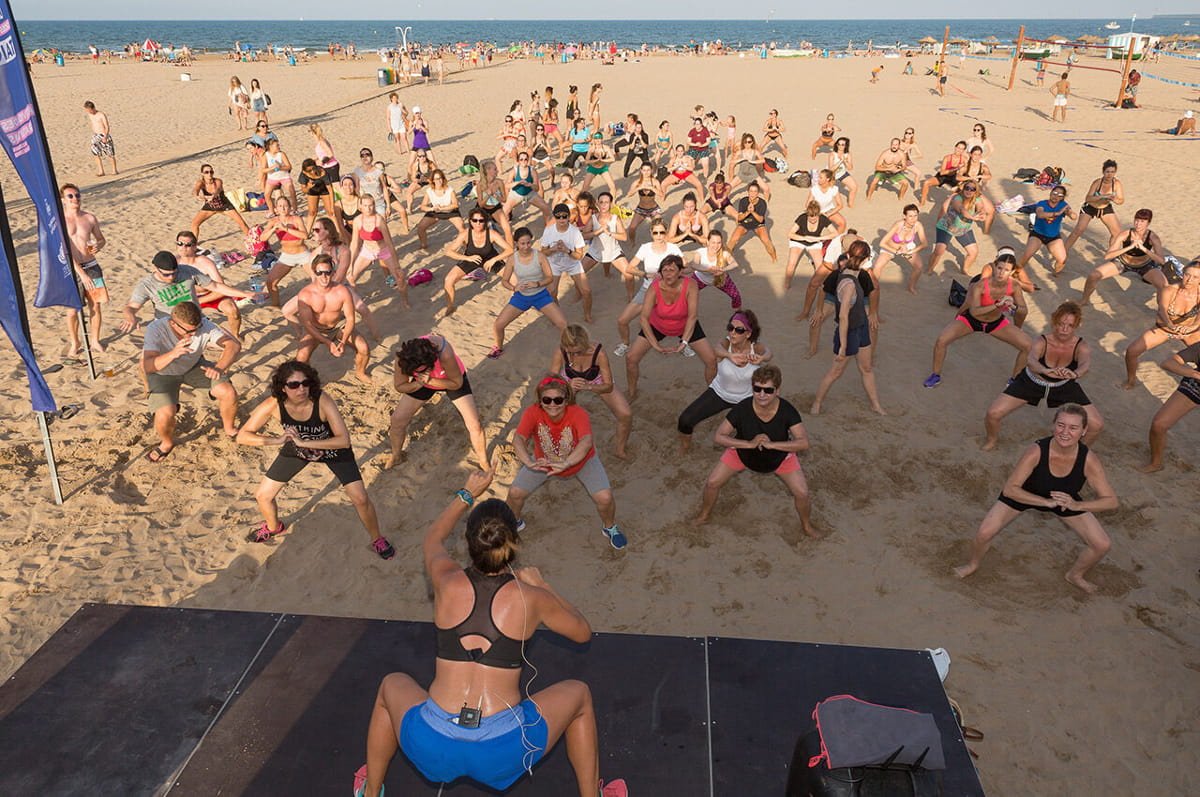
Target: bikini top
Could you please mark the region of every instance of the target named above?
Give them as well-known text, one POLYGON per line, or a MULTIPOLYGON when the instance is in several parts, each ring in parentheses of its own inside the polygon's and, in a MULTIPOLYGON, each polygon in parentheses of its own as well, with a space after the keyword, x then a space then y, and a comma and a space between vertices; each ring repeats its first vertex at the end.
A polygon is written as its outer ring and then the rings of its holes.
POLYGON ((601 350, 602 344, 597 343, 593 351, 590 366, 583 370, 578 370, 571 366, 571 359, 565 349, 559 349, 563 357, 563 374, 568 380, 576 378, 583 379, 589 382, 596 380, 600 377, 601 371, 598 361, 599 354, 601 350))
POLYGON ((647 199, 651 198, 655 196, 657 192, 652 189, 639 188, 638 191, 639 196, 647 199))
POLYGON ((297 235, 286 229, 276 229, 275 234, 281 242, 288 241, 302 241, 306 238, 303 236, 297 235))
MULTIPOLYGON (((1083 339, 1078 337, 1072 351, 1072 357, 1069 363, 1065 366, 1068 370, 1075 371, 1078 365, 1077 356, 1077 350, 1083 339)), ((1038 358, 1038 362, 1045 368, 1052 368, 1046 361, 1046 352, 1048 349, 1048 340, 1045 335, 1041 335, 1044 345, 1043 351, 1042 355, 1038 358)), ((1059 368, 1064 366, 1055 366, 1059 368)))
POLYGON ((906 229, 905 225, 901 225, 900 229, 892 235, 892 242, 898 244, 906 244, 914 242, 916 238, 915 227, 907 228, 909 237, 905 238, 899 237, 900 231, 906 229))
POLYGON ((367 241, 383 241, 383 234, 381 229, 377 227, 369 230, 364 227, 360 227, 359 235, 362 240, 367 241))
MULTIPOLYGON (((1136 246, 1128 251, 1125 255, 1133 257, 1142 257, 1148 255, 1147 251, 1140 246, 1136 246)), ((1151 232, 1148 227, 1142 243, 1151 251, 1155 250, 1151 241, 1151 232)), ((1130 246, 1132 243, 1132 233, 1127 233, 1122 246, 1130 246)))
POLYGON ((519 669, 523 662, 522 641, 504 635, 497 627, 492 617, 492 608, 497 592, 506 584, 516 579, 510 572, 491 576, 482 573, 473 567, 463 569, 471 584, 474 595, 474 604, 471 612, 465 620, 452 628, 436 628, 436 643, 437 657, 444 660, 476 663, 484 666, 507 669, 519 669), (484 637, 490 644, 486 651, 480 648, 467 649, 462 642, 463 638, 471 635, 484 637))

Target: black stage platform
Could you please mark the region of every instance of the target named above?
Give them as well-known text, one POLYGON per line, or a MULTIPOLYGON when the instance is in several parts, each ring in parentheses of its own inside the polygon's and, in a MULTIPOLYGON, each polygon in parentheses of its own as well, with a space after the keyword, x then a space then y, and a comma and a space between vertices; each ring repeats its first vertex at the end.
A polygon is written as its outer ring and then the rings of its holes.
MULTIPOLYGON (((354 771, 363 763, 366 728, 378 682, 388 672, 405 671, 426 685, 432 677, 434 640, 432 624, 309 616, 86 604, 0 689, 0 795, 349 795, 354 771)), ((539 632, 526 650, 540 672, 533 691, 565 678, 581 678, 591 686, 598 716, 603 776, 625 778, 634 797, 783 797, 795 741, 809 726, 813 706, 828 695, 843 694, 932 713, 942 733, 947 765, 943 793, 955 797, 984 794, 927 652, 729 639, 596 634, 589 646, 577 646, 539 632)), ((507 793, 523 797, 572 795, 574 780, 561 742, 540 766, 507 793)), ((422 780, 401 753, 394 760, 386 783, 389 794, 436 795, 439 788, 422 780)), ((495 794, 466 782, 445 787, 445 795, 495 794)))

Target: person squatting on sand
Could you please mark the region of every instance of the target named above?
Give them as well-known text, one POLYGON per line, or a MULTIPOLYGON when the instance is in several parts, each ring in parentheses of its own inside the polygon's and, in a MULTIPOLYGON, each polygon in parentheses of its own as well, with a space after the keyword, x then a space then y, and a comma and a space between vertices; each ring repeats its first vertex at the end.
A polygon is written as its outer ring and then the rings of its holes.
POLYGON ((1077 404, 1065 404, 1056 411, 1052 435, 1038 440, 1027 448, 1008 478, 998 499, 984 518, 972 543, 969 561, 953 570, 959 578, 966 578, 976 571, 995 537, 1027 509, 1055 514, 1082 539, 1086 546, 1066 574, 1066 580, 1088 593, 1095 593, 1099 587, 1086 579, 1087 573, 1104 558, 1111 546, 1110 539, 1093 513, 1114 510, 1118 507, 1118 500, 1097 455, 1082 442, 1088 423, 1088 413, 1077 404), (1097 498, 1083 501, 1080 493, 1089 482, 1097 498))
POLYGON ((475 471, 429 528, 423 543, 424 570, 433 588, 433 619, 437 630, 435 675, 427 691, 406 673, 390 673, 380 683, 369 723, 366 743, 367 763, 355 774, 355 797, 382 797, 384 780, 391 760, 399 748, 428 781, 445 784, 464 777, 503 792, 532 770, 561 738, 565 741, 580 797, 628 797, 624 780, 604 782, 599 779, 600 758, 595 711, 588 685, 578 680, 563 681, 523 698, 520 684, 526 642, 541 625, 579 645, 591 640, 591 627, 580 611, 554 590, 535 567, 514 567, 520 544, 517 516, 499 499, 478 500, 491 483, 491 474, 475 471), (468 509, 465 535, 471 564, 465 569, 451 558, 445 542, 468 509))

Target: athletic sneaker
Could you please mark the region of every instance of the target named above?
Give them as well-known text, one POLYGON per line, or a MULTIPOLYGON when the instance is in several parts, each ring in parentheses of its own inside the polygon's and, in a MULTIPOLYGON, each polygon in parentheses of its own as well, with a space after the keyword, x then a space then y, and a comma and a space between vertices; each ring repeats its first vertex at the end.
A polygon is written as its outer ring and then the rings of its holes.
POLYGON ((617 524, 611 526, 602 528, 602 531, 609 540, 613 548, 619 550, 624 549, 627 545, 627 538, 620 530, 617 524))
POLYGON ((286 533, 286 527, 281 521, 277 529, 270 530, 265 521, 254 527, 246 539, 251 542, 261 543, 266 542, 276 537, 286 533))
POLYGON ((622 342, 615 347, 612 352, 615 356, 622 357, 628 352, 630 348, 629 344, 622 342))
POLYGON ((611 780, 606 786, 603 781, 600 781, 600 791, 601 797, 628 797, 629 792, 626 783, 623 779, 611 780))
POLYGON ((381 536, 372 542, 372 548, 383 560, 388 560, 394 557, 395 553, 395 549, 386 538, 381 536))
POLYGON ((941 383, 942 379, 938 373, 933 373, 923 381, 923 386, 926 388, 932 388, 936 387, 941 383))
POLYGON ((682 353, 686 357, 696 357, 696 352, 691 348, 689 344, 685 342, 682 353))

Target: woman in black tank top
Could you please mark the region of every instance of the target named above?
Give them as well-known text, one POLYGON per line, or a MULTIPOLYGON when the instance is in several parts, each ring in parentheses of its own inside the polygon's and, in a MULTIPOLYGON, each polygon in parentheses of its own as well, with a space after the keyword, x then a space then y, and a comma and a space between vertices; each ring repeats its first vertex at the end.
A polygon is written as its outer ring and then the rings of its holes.
POLYGON ((470 274, 472 279, 484 279, 488 273, 498 273, 513 250, 504 237, 493 235, 489 223, 489 215, 482 209, 477 207, 469 212, 466 227, 444 250, 446 255, 454 261, 443 282, 447 302, 446 316, 452 315, 456 309, 455 284, 470 274))
POLYGON ((967 564, 955 568, 955 574, 963 579, 975 572, 995 536, 1026 510, 1031 509, 1055 514, 1082 539, 1086 546, 1066 574, 1066 580, 1088 593, 1095 593, 1099 588, 1084 577, 1104 557, 1111 546, 1109 538, 1092 512, 1116 510, 1119 502, 1097 456, 1081 442, 1087 427, 1087 415, 1083 408, 1074 404, 1066 404, 1055 413, 1053 436, 1040 439, 1026 449, 995 503, 983 520, 971 545, 971 555, 967 564), (1086 501, 1081 498, 1082 487, 1090 482, 1097 496, 1086 501))
MULTIPOLYGON (((369 797, 379 796, 390 762, 398 747, 429 782, 448 783, 464 776, 498 791, 505 791, 534 767, 564 735, 580 791, 588 797, 627 797, 628 789, 621 779, 605 784, 599 780, 596 718, 589 689, 582 681, 561 681, 523 699, 521 684, 525 642, 540 624, 580 645, 591 640, 591 628, 583 615, 544 580, 536 568, 513 568, 520 540, 514 511, 499 498, 476 502, 492 483, 492 474, 475 471, 429 528, 423 544, 425 570, 433 587, 433 618, 437 633, 435 675, 427 690, 405 673, 389 673, 380 684, 367 735, 368 762, 356 773, 354 792, 369 797), (445 543, 469 509, 465 535, 472 566, 465 568, 451 558, 445 543)), ((575 793, 564 783, 551 787, 557 793, 575 793)))
POLYGON ((551 362, 550 372, 559 375, 569 382, 577 398, 586 393, 594 393, 603 401, 612 413, 617 425, 614 441, 614 455, 624 460, 628 456, 626 448, 632 427, 632 411, 626 395, 615 385, 608 356, 599 342, 593 343, 586 328, 577 323, 565 326, 560 336, 560 345, 551 362))
POLYGON ((279 519, 276 498, 284 486, 311 462, 326 464, 344 488, 372 540, 372 549, 384 560, 394 557, 395 552, 388 540, 380 534, 377 513, 368 495, 353 453, 349 432, 333 399, 322 392, 319 374, 308 363, 293 360, 283 364, 274 373, 271 380, 271 396, 258 405, 238 432, 237 443, 251 446, 277 446, 281 449, 256 491, 255 496, 264 521, 250 533, 248 539, 253 542, 264 542, 286 533, 287 529, 279 519), (272 418, 281 423, 283 434, 276 436, 264 435, 260 431, 272 418))
POLYGON ((1114 238, 1105 256, 1105 262, 1091 271, 1085 281, 1081 303, 1086 305, 1099 282, 1122 273, 1132 272, 1160 293, 1167 288, 1168 282, 1161 267, 1166 262, 1163 245, 1159 236, 1150 229, 1154 212, 1146 207, 1135 212, 1133 226, 1125 234, 1114 238))

